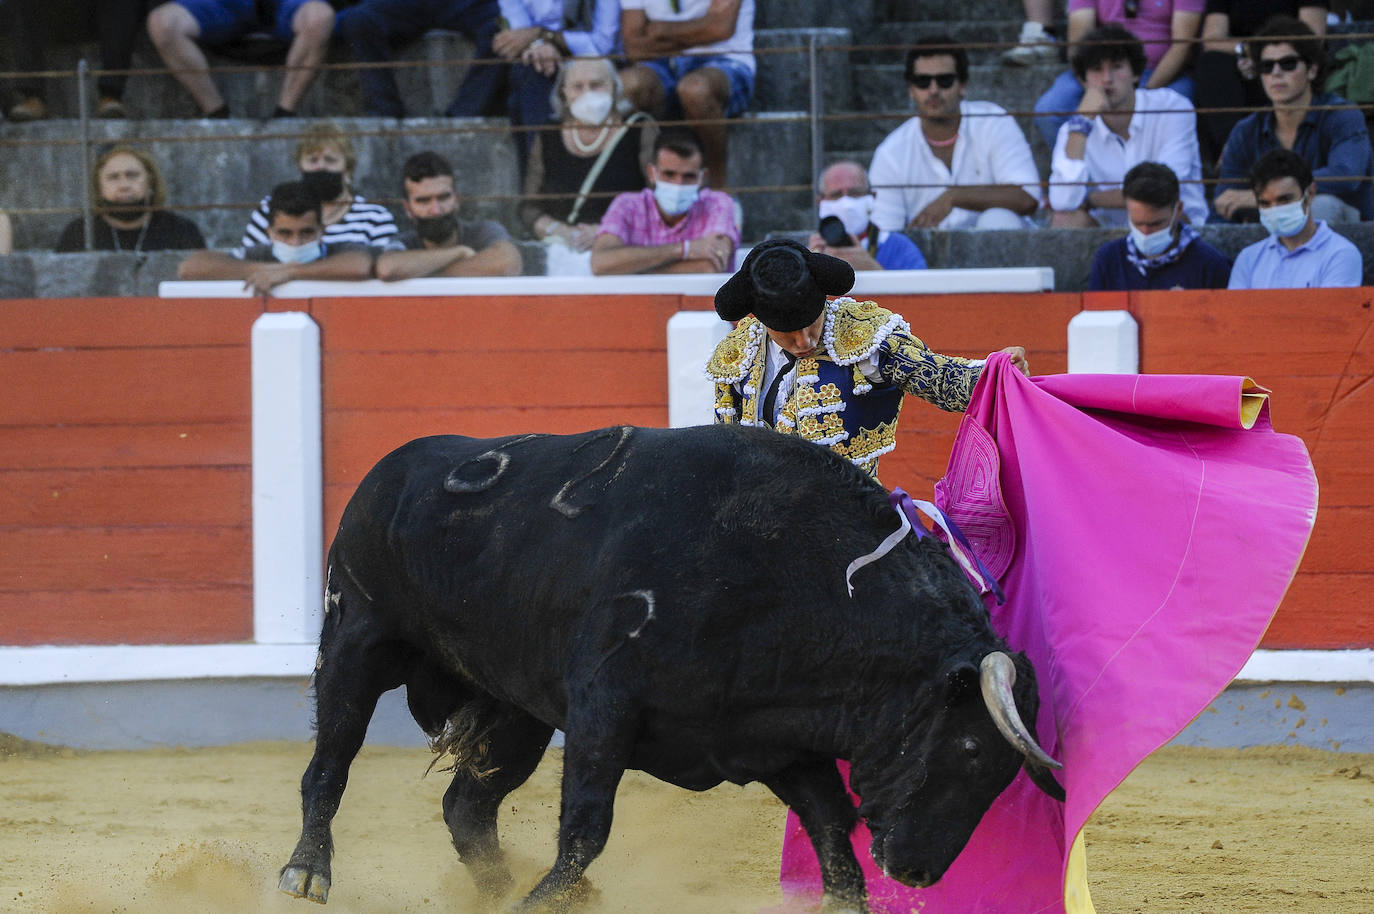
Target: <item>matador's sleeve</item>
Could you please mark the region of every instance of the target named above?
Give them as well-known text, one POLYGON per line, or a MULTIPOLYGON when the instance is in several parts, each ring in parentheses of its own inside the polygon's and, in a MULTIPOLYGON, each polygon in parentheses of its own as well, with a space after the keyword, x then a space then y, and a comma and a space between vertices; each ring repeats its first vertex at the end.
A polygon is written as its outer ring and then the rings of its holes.
POLYGON ((958 412, 967 408, 974 387, 982 371, 983 361, 945 355, 931 351, 920 339, 898 329, 886 337, 877 351, 878 371, 884 379, 944 410, 958 412))
POLYGON ((714 382, 715 394, 714 424, 736 424, 740 421, 741 396, 732 383, 717 380, 714 382))

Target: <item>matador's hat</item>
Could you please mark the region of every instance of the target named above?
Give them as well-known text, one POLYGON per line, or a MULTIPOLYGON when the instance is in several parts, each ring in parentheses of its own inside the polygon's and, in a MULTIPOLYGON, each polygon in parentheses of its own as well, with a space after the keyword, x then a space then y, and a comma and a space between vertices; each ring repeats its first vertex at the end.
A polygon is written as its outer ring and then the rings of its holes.
POLYGON ((789 239, 767 240, 753 248, 739 269, 715 294, 715 309, 721 318, 728 321, 737 321, 752 313, 768 328, 785 333, 804 329, 815 322, 825 307, 827 295, 840 295, 849 291, 855 283, 854 270, 848 262, 829 255, 811 252, 802 245, 789 239))

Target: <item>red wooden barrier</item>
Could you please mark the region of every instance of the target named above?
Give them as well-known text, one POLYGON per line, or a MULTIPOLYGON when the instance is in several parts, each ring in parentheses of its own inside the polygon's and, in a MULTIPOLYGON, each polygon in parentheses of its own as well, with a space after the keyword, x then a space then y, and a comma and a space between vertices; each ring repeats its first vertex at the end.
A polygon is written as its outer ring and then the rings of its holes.
MULTIPOLYGON (((213 643, 251 637, 249 333, 263 303, 249 301, 105 299, 0 301, 0 449, 0 643, 213 643)), ((530 431, 569 432, 618 423, 662 425, 667 419, 665 325, 680 308, 709 309, 707 298, 639 295, 427 299, 405 298, 271 301, 270 310, 308 309, 322 327, 326 538, 331 535, 347 496, 375 459, 411 437, 447 431, 482 436, 530 431)), ((1269 647, 1374 647, 1374 564, 1364 547, 1374 540, 1374 383, 1370 289, 1235 294, 1214 292, 1094 296, 1072 294, 888 296, 881 303, 907 316, 915 333, 939 351, 974 356, 1014 343, 1027 346, 1035 373, 1064 372, 1067 321, 1082 307, 1128 307, 1140 322, 1143 371, 1247 374, 1274 390, 1274 424, 1307 440, 1323 490, 1319 521, 1301 571, 1264 644, 1269 647)), ((927 493, 942 473, 958 417, 909 399, 896 451, 882 460, 884 482, 927 493)))

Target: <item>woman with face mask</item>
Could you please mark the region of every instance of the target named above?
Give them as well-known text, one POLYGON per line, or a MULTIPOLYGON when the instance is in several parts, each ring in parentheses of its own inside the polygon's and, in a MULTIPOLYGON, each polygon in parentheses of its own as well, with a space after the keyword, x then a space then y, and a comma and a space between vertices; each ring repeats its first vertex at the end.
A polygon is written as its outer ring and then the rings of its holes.
MULTIPOLYGON (((95 217, 93 221, 92 250, 141 252, 172 249, 200 249, 206 246, 199 228, 188 219, 165 209, 165 185, 155 160, 145 151, 127 146, 113 146, 97 158, 90 176, 92 198, 95 202, 95 217)), ((79 215, 64 228, 56 248, 57 252, 86 251, 84 221, 79 215)))
POLYGON ((561 66, 550 98, 561 129, 536 135, 524 189, 531 198, 520 206, 521 221, 535 238, 578 252, 589 251, 602 217, 616 193, 641 191, 645 185, 643 162, 647 161, 657 129, 648 115, 634 114, 627 119, 622 85, 614 67, 605 59, 571 58, 561 66))
MULTIPOLYGON (((361 244, 386 249, 399 232, 393 216, 386 207, 368 202, 353 191, 352 179, 357 160, 352 143, 339 127, 331 123, 322 123, 308 129, 296 146, 294 161, 299 171, 299 178, 319 199, 323 207, 324 240, 331 244, 361 244)), ((252 215, 240 243, 244 247, 270 244, 267 214, 268 198, 264 197, 252 215)))

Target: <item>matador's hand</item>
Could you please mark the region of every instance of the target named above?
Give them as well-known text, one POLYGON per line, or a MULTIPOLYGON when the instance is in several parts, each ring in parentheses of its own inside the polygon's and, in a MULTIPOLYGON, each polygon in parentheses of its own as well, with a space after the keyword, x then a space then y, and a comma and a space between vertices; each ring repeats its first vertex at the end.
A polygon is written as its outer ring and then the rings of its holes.
POLYGON ((1025 376, 1029 377, 1029 367, 1025 349, 1020 346, 1010 346, 999 351, 1010 356, 1012 366, 1025 376))

